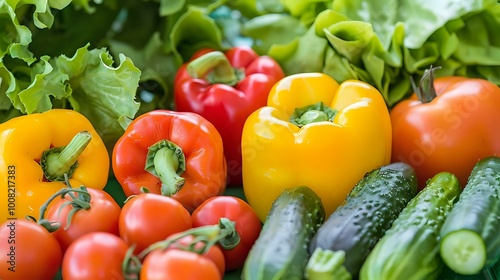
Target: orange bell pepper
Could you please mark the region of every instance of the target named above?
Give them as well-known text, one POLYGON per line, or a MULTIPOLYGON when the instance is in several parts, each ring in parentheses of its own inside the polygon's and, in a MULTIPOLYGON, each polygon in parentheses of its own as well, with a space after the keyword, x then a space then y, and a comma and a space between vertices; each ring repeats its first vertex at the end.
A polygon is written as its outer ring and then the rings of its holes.
POLYGON ((141 115, 132 121, 124 133, 115 145, 112 156, 112 166, 114 174, 127 196, 138 194, 145 188, 150 192, 170 196, 183 204, 191 212, 208 198, 224 193, 227 181, 227 166, 223 151, 222 138, 214 126, 207 120, 196 113, 165 110, 154 110, 141 115))

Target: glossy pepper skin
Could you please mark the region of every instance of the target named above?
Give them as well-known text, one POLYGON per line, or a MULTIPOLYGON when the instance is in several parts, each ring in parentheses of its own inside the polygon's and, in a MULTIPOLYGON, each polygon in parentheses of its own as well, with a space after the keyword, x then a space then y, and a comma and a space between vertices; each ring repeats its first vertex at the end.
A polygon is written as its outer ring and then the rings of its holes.
POLYGON ((389 163, 391 155, 391 127, 388 109, 380 93, 373 87, 361 81, 349 80, 339 85, 335 80, 324 74, 318 73, 302 73, 288 76, 276 83, 269 95, 267 105, 251 114, 246 121, 242 136, 243 174, 243 185, 244 193, 250 205, 255 209, 261 220, 265 220, 273 202, 284 189, 301 185, 309 186, 321 197, 327 215, 331 214, 343 201, 354 186, 367 172, 389 163), (314 109, 308 108, 311 104, 314 109))
POLYGON ((207 119, 217 128, 223 140, 225 155, 228 167, 228 186, 241 186, 242 181, 241 174, 241 134, 245 120, 255 110, 266 105, 268 93, 276 82, 284 77, 283 71, 277 62, 267 56, 258 56, 250 47, 232 47, 224 53, 207 49, 202 49, 194 55, 191 61, 183 65, 177 73, 174 86, 174 102, 177 111, 185 111, 198 113, 207 119))
MULTIPOLYGON (((469 176, 475 164, 482 158, 494 155, 500 155, 500 90, 498 86, 486 80, 466 77, 450 76, 427 81, 427 86, 421 85, 409 99, 402 101, 394 106, 391 113, 393 132, 393 148, 392 161, 402 161, 411 165, 416 170, 420 189, 424 188, 426 181, 442 171, 450 172, 457 176, 462 187, 466 185, 469 176)), ((433 76, 424 76, 429 79, 433 76)))
POLYGON ((84 185, 88 188, 103 189, 107 183, 110 165, 109 155, 103 142, 88 119, 81 114, 73 110, 61 109, 53 109, 46 112, 20 116, 0 124, 0 200, 3 207, 0 211, 0 223, 10 218, 24 219, 28 215, 39 220, 39 208, 48 198, 61 189, 66 187, 64 180, 64 173, 68 174, 70 184, 74 186, 84 185), (50 148, 65 148, 62 150, 50 148))
POLYGON ((222 138, 214 126, 208 120, 195 113, 157 109, 143 114, 132 121, 114 147, 112 158, 113 171, 117 180, 121 185, 125 194, 129 196, 140 193, 143 186, 150 192, 170 196, 183 204, 191 212, 208 198, 221 194, 225 191, 227 178, 227 168, 223 151, 222 138))

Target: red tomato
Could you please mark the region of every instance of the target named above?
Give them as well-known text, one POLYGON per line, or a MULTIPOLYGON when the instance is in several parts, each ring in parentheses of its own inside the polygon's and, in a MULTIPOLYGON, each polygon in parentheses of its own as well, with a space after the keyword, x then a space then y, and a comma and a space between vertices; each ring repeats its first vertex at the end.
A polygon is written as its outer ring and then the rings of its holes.
MULTIPOLYGON (((63 199, 59 197, 54 200, 50 205, 45 216, 48 221, 56 221, 60 223, 60 228, 53 233, 64 252, 73 241, 84 234, 97 231, 104 232, 108 232, 117 235, 119 234, 118 227, 118 219, 121 211, 120 207, 112 197, 112 196, 103 190, 88 188, 87 190, 90 196, 90 208, 76 211, 71 220, 70 227, 66 230, 68 216, 70 212, 74 207, 66 203, 74 200, 68 194, 63 199)), ((86 199, 89 197, 84 195, 86 199)))
POLYGON ((45 228, 33 221, 22 219, 16 220, 9 220, 0 225, 0 279, 4 280, 19 279, 31 279, 50 280, 54 278, 60 268, 62 260, 62 252, 60 246, 54 236, 48 232, 45 228))
POLYGON ((199 254, 178 249, 169 249, 167 250, 155 250, 147 255, 143 262, 140 274, 140 280, 147 280, 171 279, 180 280, 196 280, 200 279, 207 280, 221 280, 222 278, 220 272, 215 263, 206 257, 199 254))
MULTIPOLYGON (((218 268, 221 274, 221 276, 223 276, 225 272, 225 261, 223 252, 221 248, 217 246, 213 246, 202 256, 204 256, 214 262, 218 268)), ((171 245, 170 249, 171 248, 176 248, 176 243, 181 245, 183 246, 187 246, 191 243, 193 242, 194 238, 192 235, 188 235, 178 240, 175 244, 171 245)), ((195 245, 195 249, 199 249, 203 246, 201 242, 199 242, 195 245)))
POLYGON ((262 227, 260 220, 255 212, 248 203, 239 198, 231 196, 216 196, 208 199, 199 206, 192 214, 193 227, 218 224, 219 219, 224 217, 236 223, 236 229, 241 239, 239 244, 234 248, 230 250, 223 250, 226 263, 226 271, 238 269, 242 267, 249 252, 259 235, 262 227))
POLYGON ((439 77, 433 83, 437 96, 430 96, 430 101, 426 102, 420 101, 415 93, 409 98, 395 105, 391 112, 391 116, 393 132, 392 161, 401 161, 410 164, 416 171, 420 189, 425 188, 426 181, 438 173, 444 171, 450 172, 457 176, 463 188, 466 184, 470 173, 477 162, 484 157, 494 155, 500 155, 500 88, 487 80, 462 77, 439 77))
POLYGON ((173 234, 190 229, 192 225, 190 214, 179 201, 169 197, 151 193, 142 193, 133 197, 124 204, 119 219, 119 234, 129 245, 136 244, 135 253, 137 254, 155 242, 162 240, 173 234))
POLYGON ((122 271, 122 264, 129 246, 119 237, 113 234, 105 232, 90 232, 76 239, 67 249, 64 255, 62 266, 62 277, 64 280, 99 279, 105 280, 112 279, 117 280, 124 279, 122 271))

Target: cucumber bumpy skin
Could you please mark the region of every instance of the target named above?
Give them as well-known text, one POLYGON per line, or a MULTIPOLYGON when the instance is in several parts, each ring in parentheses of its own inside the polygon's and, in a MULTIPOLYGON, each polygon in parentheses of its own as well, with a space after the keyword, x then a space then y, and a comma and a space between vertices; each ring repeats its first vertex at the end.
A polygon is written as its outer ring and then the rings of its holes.
POLYGON ((359 270, 369 253, 407 204, 417 193, 417 181, 414 169, 406 163, 398 162, 383 166, 368 173, 360 180, 349 194, 343 204, 338 207, 318 230, 313 239, 309 248, 311 254, 317 247, 334 251, 345 251, 344 267, 349 271, 354 279, 358 278, 359 270))
POLYGON ((376 280, 380 279, 389 280, 427 280, 438 279, 444 264, 439 255, 439 234, 444 221, 458 199, 462 189, 456 176, 447 172, 443 172, 436 175, 427 182, 426 187, 417 194, 406 206, 390 228, 375 246, 361 268, 360 280, 376 280))
POLYGON ((446 219, 440 233, 440 255, 448 267, 459 274, 468 275, 476 274, 496 263, 500 258, 500 157, 491 156, 482 159, 475 165, 463 190, 457 202, 446 219))
POLYGON ((244 264, 241 276, 243 280, 274 280, 281 279, 286 280, 303 279, 306 265, 310 255, 308 251, 308 247, 311 239, 319 227, 323 223, 326 214, 320 198, 312 189, 301 185, 300 187, 285 189, 274 202, 269 213, 258 238, 255 242, 250 251, 244 264))

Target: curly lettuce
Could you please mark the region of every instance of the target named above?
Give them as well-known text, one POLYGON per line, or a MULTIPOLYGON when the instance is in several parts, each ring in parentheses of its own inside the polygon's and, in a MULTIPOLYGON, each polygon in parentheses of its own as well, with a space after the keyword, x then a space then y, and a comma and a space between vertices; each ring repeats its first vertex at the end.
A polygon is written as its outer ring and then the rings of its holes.
MULTIPOLYGON (((140 105, 135 98, 141 74, 141 70, 135 66, 131 59, 123 54, 117 54, 117 62, 105 47, 90 49, 90 43, 76 49, 73 56, 69 57, 62 53, 55 55, 34 55, 33 36, 39 36, 42 30, 50 29, 54 23, 53 10, 65 9, 72 1, 68 0, 48 1, 41 0, 28 2, 13 0, 0 0, 0 25, 7 27, 0 30, 0 121, 3 122, 20 115, 42 112, 55 108, 66 108, 79 111, 89 119, 108 147, 109 152, 123 132, 129 121, 135 117, 140 105), (18 19, 32 17, 32 26, 23 25, 18 19)), ((86 14, 94 11, 87 1, 73 1, 72 9, 82 9, 86 14)))
MULTIPOLYGON (((431 66, 442 66, 435 76, 456 75, 484 78, 500 85, 500 42, 496 34, 500 27, 500 4, 495 0, 434 1, 428 0, 334 0, 326 9, 317 10, 314 22, 310 25, 305 25, 309 30, 283 42, 274 42, 267 38, 285 39, 284 34, 294 34, 298 28, 288 26, 277 21, 273 22, 273 26, 254 25, 259 19, 255 18, 243 27, 244 34, 250 36, 258 43, 257 47, 266 46, 261 52, 269 54, 283 65, 286 74, 301 72, 321 71, 330 75, 340 82, 350 79, 358 79, 369 83, 379 89, 390 107, 411 94, 410 76, 417 78, 431 66), (259 30, 280 30, 272 34, 255 32, 259 30)), ((317 1, 285 1, 294 6, 288 6, 288 11, 300 10, 308 3, 317 3, 317 1)), ((284 13, 282 17, 294 17, 292 13, 284 13)))

